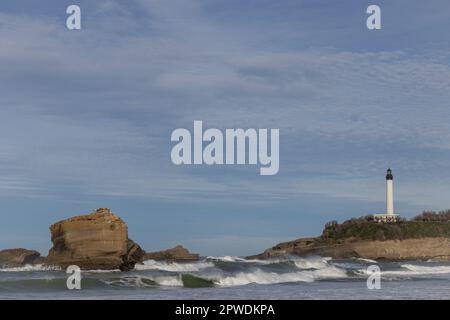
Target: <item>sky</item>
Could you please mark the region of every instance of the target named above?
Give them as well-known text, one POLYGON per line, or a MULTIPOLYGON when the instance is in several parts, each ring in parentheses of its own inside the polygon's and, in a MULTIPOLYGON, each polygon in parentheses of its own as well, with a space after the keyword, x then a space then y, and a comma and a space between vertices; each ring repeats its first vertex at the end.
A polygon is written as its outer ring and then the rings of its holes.
POLYGON ((0 248, 22 247, 39 250, 44 256, 51 246, 49 227, 52 223, 75 215, 89 213, 99 207, 108 207, 128 223, 130 237, 148 251, 164 249, 180 244, 203 255, 251 255, 282 241, 320 234, 326 221, 341 220, 385 211, 385 172, 388 167, 394 168, 395 210, 404 217, 412 217, 424 210, 450 209, 450 19, 450 2, 443 0, 422 1, 300 0, 193 0, 67 1, 1 0, 0 8, 0 248), (175 166, 171 161, 171 132, 177 128, 193 129, 193 120, 202 120, 206 128, 280 128, 280 170, 276 176, 260 176, 258 166, 175 166), (66 27, 66 9, 71 3, 81 6, 82 30, 69 31, 66 27), (382 30, 368 30, 366 8, 371 4, 380 5, 382 15, 382 30))

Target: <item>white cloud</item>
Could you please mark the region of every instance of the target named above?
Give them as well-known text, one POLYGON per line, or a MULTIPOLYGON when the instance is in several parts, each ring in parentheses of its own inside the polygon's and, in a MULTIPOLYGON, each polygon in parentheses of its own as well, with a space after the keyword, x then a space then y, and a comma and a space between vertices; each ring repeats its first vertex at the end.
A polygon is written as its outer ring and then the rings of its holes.
MULTIPOLYGON (((428 168, 427 176, 443 180, 436 194, 450 178, 450 171, 444 166, 450 144, 448 103, 450 88, 448 53, 443 51, 412 54, 402 50, 371 52, 319 48, 307 50, 259 50, 253 42, 265 37, 251 29, 238 33, 206 16, 201 2, 137 2, 143 11, 139 15, 117 2, 108 1, 90 14, 92 24, 79 33, 69 33, 58 22, 47 18, 1 13, 0 41, 2 148, 0 155, 0 173, 4 178, 3 190, 16 184, 31 194, 51 192, 69 183, 81 193, 117 196, 130 196, 207 201, 231 198, 249 202, 295 200, 299 194, 311 192, 329 196, 373 200, 377 198, 369 187, 355 192, 354 185, 367 185, 390 163, 420 171, 428 168), (180 126, 189 127, 196 118, 214 127, 273 127, 281 129, 281 168, 279 176, 271 180, 262 180, 252 168, 226 168, 202 170, 173 167, 169 161, 170 131, 180 126)), ((425 194, 423 202, 436 200, 431 194, 425 194)))

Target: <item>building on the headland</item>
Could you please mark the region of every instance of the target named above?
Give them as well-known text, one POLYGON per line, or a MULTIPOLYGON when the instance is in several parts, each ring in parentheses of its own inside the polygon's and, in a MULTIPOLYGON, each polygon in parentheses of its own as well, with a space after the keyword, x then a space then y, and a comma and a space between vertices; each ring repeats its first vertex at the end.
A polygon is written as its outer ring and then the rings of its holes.
POLYGON ((387 170, 386 181, 386 213, 382 214, 374 214, 373 217, 376 222, 394 222, 398 221, 399 217, 399 215, 394 213, 394 206, 393 183, 393 176, 392 171, 390 168, 387 170))

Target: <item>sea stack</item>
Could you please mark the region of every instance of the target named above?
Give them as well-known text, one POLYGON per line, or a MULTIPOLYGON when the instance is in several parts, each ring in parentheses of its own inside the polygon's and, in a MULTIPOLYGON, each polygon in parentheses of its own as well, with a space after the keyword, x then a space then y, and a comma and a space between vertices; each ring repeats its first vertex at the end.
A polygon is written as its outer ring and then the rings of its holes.
POLYGON ((90 214, 77 216, 53 224, 50 228, 53 247, 50 249, 46 263, 50 265, 57 265, 62 267, 66 267, 70 265, 76 265, 85 270, 104 269, 108 270, 119 269, 123 271, 127 271, 133 269, 135 264, 142 261, 144 252, 138 245, 128 238, 128 229, 125 222, 106 208, 100 208, 90 214))

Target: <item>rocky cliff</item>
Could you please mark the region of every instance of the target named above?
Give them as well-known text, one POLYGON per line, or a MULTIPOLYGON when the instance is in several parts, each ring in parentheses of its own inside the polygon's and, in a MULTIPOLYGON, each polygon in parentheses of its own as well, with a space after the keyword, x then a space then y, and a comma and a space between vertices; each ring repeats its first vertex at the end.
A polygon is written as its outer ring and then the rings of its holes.
POLYGON ((151 260, 149 259, 156 260, 181 261, 195 261, 199 260, 199 255, 197 254, 190 253, 187 249, 180 245, 175 246, 177 247, 161 251, 155 252, 149 252, 144 255, 144 260, 151 260))
POLYGON ((429 238, 379 241, 377 240, 355 240, 349 239, 340 243, 325 243, 319 238, 305 238, 279 244, 271 248, 266 250, 261 254, 249 257, 250 258, 266 259, 284 255, 311 256, 316 255, 336 258, 348 258, 355 257, 378 260, 426 260, 430 259, 441 260, 450 260, 450 239, 442 237, 431 237, 429 238))
POLYGON ((53 246, 50 250, 46 262, 47 264, 58 265, 64 267, 71 265, 76 265, 83 269, 118 269, 126 271, 132 269, 137 262, 141 262, 145 252, 138 245, 128 238, 128 229, 126 223, 108 209, 101 208, 90 214, 77 216, 55 223, 50 228, 53 246))
POLYGON ((415 219, 409 221, 402 219, 394 223, 375 223, 370 216, 358 218, 353 218, 340 224, 335 221, 327 223, 321 235, 313 238, 304 238, 279 244, 251 258, 269 258, 286 254, 303 256, 314 255, 326 256, 334 258, 342 258, 357 257, 371 259, 404 260, 424 260, 431 259, 450 260, 450 221, 431 220, 415 219))

